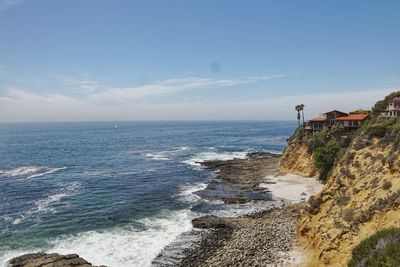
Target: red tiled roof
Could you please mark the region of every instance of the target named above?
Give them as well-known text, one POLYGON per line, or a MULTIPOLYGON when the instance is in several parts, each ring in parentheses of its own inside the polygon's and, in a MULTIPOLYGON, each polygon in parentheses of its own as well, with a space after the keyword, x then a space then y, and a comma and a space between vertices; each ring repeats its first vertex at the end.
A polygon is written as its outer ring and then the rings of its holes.
POLYGON ((326 120, 326 118, 324 117, 317 117, 319 118, 314 118, 308 121, 313 122, 322 122, 326 120))
POLYGON ((368 114, 354 114, 352 115, 344 116, 336 118, 336 120, 341 121, 345 121, 352 120, 361 121, 367 118, 368 116, 368 114))
POLYGON ((390 100, 388 101, 391 102, 400 102, 400 97, 396 97, 390 100))

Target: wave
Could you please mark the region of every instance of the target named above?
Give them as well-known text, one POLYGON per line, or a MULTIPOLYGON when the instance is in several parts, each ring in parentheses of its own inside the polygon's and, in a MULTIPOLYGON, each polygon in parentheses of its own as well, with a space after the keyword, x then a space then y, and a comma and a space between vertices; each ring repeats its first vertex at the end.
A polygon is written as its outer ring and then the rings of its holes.
POLYGON ((166 157, 163 152, 158 152, 160 153, 148 153, 142 154, 146 157, 150 158, 154 160, 162 161, 166 160, 170 160, 170 158, 166 157))
POLYGON ((249 152, 248 151, 232 152, 220 152, 220 153, 213 151, 208 151, 206 152, 202 152, 197 154, 193 157, 187 160, 186 160, 182 162, 192 166, 201 166, 201 163, 208 161, 221 160, 223 161, 235 159, 246 159, 249 152))
POLYGON ((23 167, 18 167, 10 170, 0 171, 0 176, 3 177, 21 177, 26 176, 27 179, 31 178, 38 177, 53 173, 62 170, 66 169, 66 167, 56 168, 52 168, 44 166, 21 166, 23 167))
POLYGON ((180 147, 172 148, 160 151, 154 151, 143 153, 143 156, 150 158, 153 160, 163 161, 164 160, 171 160, 171 156, 172 157, 177 154, 184 152, 191 149, 192 148, 185 146, 180 147))
POLYGON ((176 195, 177 196, 178 196, 180 200, 185 201, 183 202, 195 203, 201 199, 201 197, 196 194, 193 193, 206 189, 207 185, 208 184, 202 183, 195 183, 197 184, 185 185, 181 186, 181 192, 176 195))
POLYGON ((192 229, 191 220, 191 214, 189 210, 183 210, 172 212, 167 215, 142 219, 138 221, 145 226, 147 230, 141 231, 135 227, 116 228, 106 231, 91 231, 65 237, 61 237, 50 241, 53 247, 48 251, 64 254, 76 253, 93 264, 98 265, 102 264, 115 267, 126 266, 151 266, 152 261, 162 250, 166 246, 171 243, 181 234, 192 229))
POLYGON ((10 250, 0 255, 0 266, 6 266, 7 261, 17 256, 27 253, 37 252, 39 250, 50 253, 70 254, 75 253, 95 265, 103 265, 116 267, 135 266, 145 267, 150 266, 153 259, 168 245, 176 240, 181 234, 192 230, 192 223, 191 225, 192 214, 188 209, 160 214, 158 217, 149 217, 136 221, 144 226, 145 230, 141 230, 132 226, 115 228, 105 231, 90 231, 68 236, 61 236, 55 239, 47 240, 51 248, 45 249, 38 248, 30 250, 10 250))
POLYGON ((59 168, 49 168, 49 170, 42 173, 34 174, 27 177, 29 180, 29 178, 33 178, 42 176, 56 172, 62 170, 66 169, 66 167, 63 167, 59 168))
POLYGON ((34 202, 34 207, 26 211, 13 220, 12 224, 19 224, 29 219, 39 219, 43 214, 52 213, 56 212, 54 205, 60 203, 63 198, 76 195, 78 189, 81 188, 81 184, 76 182, 66 185, 59 191, 56 194, 50 195, 42 199, 40 199, 34 202))

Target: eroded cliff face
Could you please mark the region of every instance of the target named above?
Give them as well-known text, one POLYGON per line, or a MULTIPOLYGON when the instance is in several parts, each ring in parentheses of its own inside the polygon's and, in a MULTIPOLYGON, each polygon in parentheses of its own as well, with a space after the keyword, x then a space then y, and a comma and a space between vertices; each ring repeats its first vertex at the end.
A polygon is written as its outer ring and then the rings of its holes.
MULTIPOLYGON (((400 227, 400 162, 398 141, 384 139, 370 139, 361 135, 356 138, 348 149, 339 156, 333 170, 326 183, 321 193, 311 198, 309 202, 299 215, 297 234, 302 244, 313 251, 313 258, 309 266, 346 266, 351 256, 352 249, 364 239, 380 230, 391 227, 400 227)), ((284 171, 306 174, 314 173, 305 167, 305 162, 312 162, 311 155, 307 160, 303 145, 298 144, 288 148, 282 158, 281 165, 284 171), (303 163, 295 162, 297 159, 303 163)))
POLYGON ((294 140, 288 142, 288 144, 281 158, 280 163, 280 171, 283 173, 291 173, 303 176, 310 177, 314 177, 318 175, 318 170, 315 166, 314 161, 312 156, 309 152, 306 144, 302 143, 298 143, 294 140))

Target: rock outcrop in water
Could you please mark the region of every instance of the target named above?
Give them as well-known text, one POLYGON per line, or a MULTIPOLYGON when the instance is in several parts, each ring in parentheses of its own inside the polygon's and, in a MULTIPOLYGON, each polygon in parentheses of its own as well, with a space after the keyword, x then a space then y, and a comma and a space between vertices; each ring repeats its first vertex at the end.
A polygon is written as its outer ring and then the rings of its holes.
MULTIPOLYGON (((9 261, 7 267, 95 267, 90 263, 82 258, 79 257, 79 255, 75 254, 62 255, 54 253, 50 254, 42 253, 32 253, 30 254, 26 254, 15 258, 9 261)), ((98 266, 101 267, 106 267, 104 266, 98 266)))
POLYGON ((237 159, 225 161, 210 161, 202 163, 206 168, 217 172, 218 175, 210 181, 206 189, 197 193, 205 199, 222 201, 227 204, 241 204, 259 200, 263 201, 267 200, 271 200, 271 196, 266 193, 264 189, 259 187, 260 183, 265 182, 265 177, 269 175, 273 175, 277 173, 279 168, 279 155, 276 155, 268 153, 250 153, 247 159, 237 159))

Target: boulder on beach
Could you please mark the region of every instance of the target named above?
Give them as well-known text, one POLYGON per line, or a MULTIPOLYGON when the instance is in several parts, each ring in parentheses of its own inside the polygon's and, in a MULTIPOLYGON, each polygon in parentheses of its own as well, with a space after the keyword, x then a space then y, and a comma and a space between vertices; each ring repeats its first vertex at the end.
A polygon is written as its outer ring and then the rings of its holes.
MULTIPOLYGON (((70 266, 77 267, 96 267, 90 263, 82 258, 78 257, 80 256, 76 254, 61 255, 56 253, 49 254, 45 253, 32 253, 30 254, 25 254, 21 256, 14 258, 8 262, 7 267, 40 267, 38 266, 45 267, 72 267, 70 266)), ((106 267, 104 266, 98 266, 101 267, 106 267)))
POLYGON ((206 229, 211 228, 230 228, 234 226, 227 220, 227 219, 211 215, 207 215, 209 216, 205 216, 193 219, 192 222, 194 228, 206 229))

